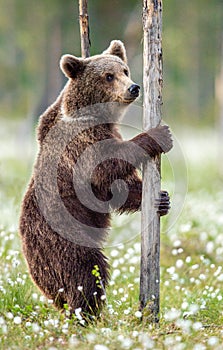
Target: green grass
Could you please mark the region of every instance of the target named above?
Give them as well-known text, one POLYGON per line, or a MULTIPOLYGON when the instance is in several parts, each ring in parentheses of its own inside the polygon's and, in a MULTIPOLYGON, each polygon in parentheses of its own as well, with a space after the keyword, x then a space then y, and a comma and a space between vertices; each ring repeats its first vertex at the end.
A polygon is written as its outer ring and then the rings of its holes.
MULTIPOLYGON (((215 135, 209 132, 198 136, 189 132, 189 136, 182 136, 183 151, 186 161, 177 155, 163 160, 163 188, 170 190, 174 200, 171 214, 162 220, 161 251, 161 285, 160 326, 156 327, 140 320, 138 312, 140 245, 140 214, 114 218, 113 230, 105 251, 111 262, 111 282, 107 292, 107 302, 100 320, 85 327, 81 326, 76 319, 72 319, 54 309, 49 301, 44 298, 31 281, 22 255, 17 226, 19 207, 30 173, 30 159, 14 156, 12 151, 1 160, 0 189, 1 206, 0 220, 0 349, 37 349, 41 350, 78 349, 82 350, 152 349, 191 350, 222 349, 223 327, 223 263, 223 216, 222 212, 223 202, 222 179, 218 168, 217 153, 213 143, 207 145, 207 136, 213 139, 215 135)), ((14 132, 9 139, 16 137, 14 132)))

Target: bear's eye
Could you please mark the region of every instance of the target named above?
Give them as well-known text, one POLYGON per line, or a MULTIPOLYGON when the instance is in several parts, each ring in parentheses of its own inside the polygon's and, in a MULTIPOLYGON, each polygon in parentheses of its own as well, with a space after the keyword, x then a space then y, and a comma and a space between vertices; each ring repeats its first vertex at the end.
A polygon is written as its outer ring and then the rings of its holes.
POLYGON ((129 73, 127 69, 126 70, 125 68, 124 73, 128 78, 129 74, 129 73))
POLYGON ((107 75, 106 73, 106 79, 109 83, 110 82, 114 80, 114 74, 112 74, 108 73, 107 75))

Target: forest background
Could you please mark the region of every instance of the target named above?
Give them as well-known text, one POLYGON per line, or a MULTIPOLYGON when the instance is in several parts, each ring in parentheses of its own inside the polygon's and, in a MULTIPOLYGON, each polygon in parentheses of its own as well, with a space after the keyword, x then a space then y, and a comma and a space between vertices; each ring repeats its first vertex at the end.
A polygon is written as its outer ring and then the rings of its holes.
MULTIPOLYGON (((67 0, 66 4, 59 0, 36 1, 18 0, 0 0, 1 11, 0 30, 0 78, 1 118, 24 118, 32 116, 38 117, 52 101, 54 101, 65 81, 62 74, 58 68, 59 61, 62 54, 69 53, 80 55, 80 41, 78 17, 78 4, 76 0, 67 0)), ((222 23, 223 5, 222 0, 200 0, 194 1, 170 0, 163 2, 163 40, 164 74, 164 117, 176 124, 202 127, 203 126, 215 126, 219 116, 219 111, 216 107, 216 79, 220 73, 222 63, 223 21, 222 23)), ((89 1, 91 49, 91 55, 102 52, 113 38, 117 38, 125 42, 133 78, 142 85, 142 25, 141 20, 142 6, 141 1, 129 0, 115 1, 89 1)))

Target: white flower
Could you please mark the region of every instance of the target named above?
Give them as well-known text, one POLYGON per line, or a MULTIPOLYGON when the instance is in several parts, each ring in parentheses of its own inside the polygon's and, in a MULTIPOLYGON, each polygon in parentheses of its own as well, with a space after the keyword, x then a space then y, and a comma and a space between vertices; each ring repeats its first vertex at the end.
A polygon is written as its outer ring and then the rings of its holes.
POLYGON ((114 269, 112 276, 112 280, 116 279, 116 277, 118 277, 121 273, 119 269, 114 269))
POLYGON ((172 266, 168 268, 167 267, 167 272, 172 275, 172 273, 173 275, 175 271, 175 267, 173 266, 172 266))
POLYGON ((14 316, 13 315, 11 312, 8 312, 6 315, 8 319, 13 319, 14 316))
POLYGON ((214 274, 215 277, 219 275, 222 269, 222 266, 218 266, 218 267, 214 274))
POLYGON ((188 302, 184 301, 181 306, 181 307, 183 310, 187 309, 189 305, 188 302))
POLYGON ((142 316, 142 312, 141 311, 137 311, 136 310, 135 315, 137 318, 141 318, 142 316))
POLYGON ((103 300, 107 299, 106 298, 106 295, 101 295, 100 299, 103 300))
POLYGON ((82 308, 79 308, 75 309, 75 314, 79 314, 82 310, 82 308))
POLYGON ((223 282, 223 274, 220 274, 217 278, 218 281, 223 282))
POLYGON ((119 264, 119 262, 116 258, 113 262, 112 266, 113 268, 117 268, 119 264))
POLYGON ((40 327, 37 323, 33 323, 32 325, 32 329, 34 333, 38 333, 40 331, 40 327))
POLYGON ((19 277, 16 279, 18 283, 23 284, 24 284, 24 282, 22 278, 19 277))
POLYGON ((175 320, 179 318, 181 314, 181 311, 174 308, 172 308, 172 309, 165 313, 164 318, 169 321, 171 321, 175 320))
POLYGON ((176 267, 179 268, 183 267, 184 263, 182 259, 178 259, 176 262, 176 267))
POLYGON ((175 341, 174 337, 170 335, 168 335, 164 340, 164 345, 169 348, 170 347, 174 345, 175 341))
POLYGON ((147 333, 140 333, 139 336, 139 340, 143 346, 144 349, 153 349, 155 348, 154 344, 155 345, 153 340, 151 339, 147 333))
POLYGON ((205 280, 206 278, 207 277, 203 274, 200 274, 199 277, 200 280, 205 280))
POLYGON ((108 310, 109 314, 112 314, 110 315, 114 314, 114 309, 113 308, 109 308, 108 310))
POLYGON ((192 321, 190 320, 179 319, 177 320, 176 321, 176 325, 181 328, 183 332, 188 334, 190 333, 190 329, 192 325, 192 321))
POLYGON ((97 344, 94 346, 94 350, 109 350, 107 346, 101 344, 97 344))
POLYGON ((130 266, 129 269, 130 273, 134 273, 135 269, 135 266, 130 266))
POLYGON ((22 320, 21 321, 21 317, 17 316, 15 317, 14 318, 14 323, 17 324, 21 324, 22 320))
POLYGON ((95 341, 96 337, 97 336, 93 333, 88 333, 90 334, 86 334, 86 337, 87 341, 91 343, 95 341))
POLYGON ((41 295, 43 296, 40 296, 39 300, 41 300, 39 301, 44 303, 45 301, 45 296, 41 295))
POLYGON ((83 286, 78 286, 77 288, 81 293, 83 290, 83 286))
POLYGON ((77 346, 79 343, 78 339, 76 338, 76 334, 75 334, 71 335, 71 337, 69 339, 69 344, 73 346, 77 346))
POLYGON ((38 294, 37 293, 33 293, 32 295, 32 299, 35 300, 39 299, 38 298, 38 294))
POLYGON ((185 260, 187 262, 185 263, 190 263, 191 261, 191 257, 189 256, 187 256, 185 260))
POLYGON ((208 346, 209 345, 212 347, 218 344, 219 340, 216 336, 213 336, 209 338, 207 344, 208 342, 208 346))
POLYGON ((207 241, 206 248, 206 252, 209 254, 213 253, 214 249, 214 242, 210 241, 208 243, 207 241))
POLYGON ((199 306, 195 304, 191 304, 189 308, 189 310, 192 314, 196 314, 198 312, 199 308, 199 306))
POLYGON ((131 346, 133 342, 132 341, 130 338, 126 338, 122 340, 121 344, 123 348, 129 349, 131 346))
POLYGON ((60 293, 64 292, 64 288, 61 288, 57 291, 60 293))
POLYGON ((202 324, 201 322, 195 322, 192 327, 195 331, 197 331, 201 329, 203 325, 202 324))
POLYGON ((2 324, 1 331, 3 334, 7 334, 8 330, 8 329, 7 325, 4 324, 3 326, 2 324))
POLYGON ((206 346, 202 344, 198 343, 194 345, 196 346, 193 347, 193 350, 206 350, 206 346))
POLYGON ((141 249, 141 244, 138 242, 133 245, 136 252, 140 253, 141 249))
POLYGON ((114 249, 113 249, 110 254, 112 256, 110 257, 115 257, 119 254, 118 250, 114 249))
POLYGON ((127 315, 131 312, 129 311, 131 310, 127 309, 125 311, 124 309, 124 314, 127 315))
POLYGON ((124 340, 124 335, 120 334, 117 336, 117 340, 121 342, 122 341, 124 340))
MULTIPOLYGON (((181 242, 180 240, 176 240, 173 244, 174 247, 180 247, 182 243, 181 242)), ((186 225, 185 224, 185 226, 186 226, 186 225)))
POLYGON ((199 264, 195 264, 190 268, 193 270, 195 270, 199 268, 199 264))
POLYGON ((77 308, 76 310, 75 308, 75 314, 78 320, 81 321, 82 319, 81 313, 82 309, 81 308, 77 308))
POLYGON ((133 256, 129 261, 129 263, 133 264, 133 265, 138 263, 139 259, 139 256, 133 256))

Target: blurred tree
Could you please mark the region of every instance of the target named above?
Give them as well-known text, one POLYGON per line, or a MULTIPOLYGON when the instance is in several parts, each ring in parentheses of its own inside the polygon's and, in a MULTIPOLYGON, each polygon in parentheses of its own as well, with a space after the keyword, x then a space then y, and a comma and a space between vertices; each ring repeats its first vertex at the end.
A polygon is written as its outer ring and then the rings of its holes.
POLYGON ((220 39, 223 26, 222 18, 223 8, 223 2, 220 0, 214 0, 211 2, 207 0, 198 0, 195 2, 188 2, 176 0, 170 0, 167 5, 164 1, 164 69, 165 77, 164 82, 168 82, 168 87, 164 89, 164 98, 165 102, 164 107, 166 115, 173 115, 173 119, 180 119, 191 123, 198 121, 200 124, 201 118, 209 122, 214 120, 214 84, 216 68, 219 61, 220 53, 220 39))

